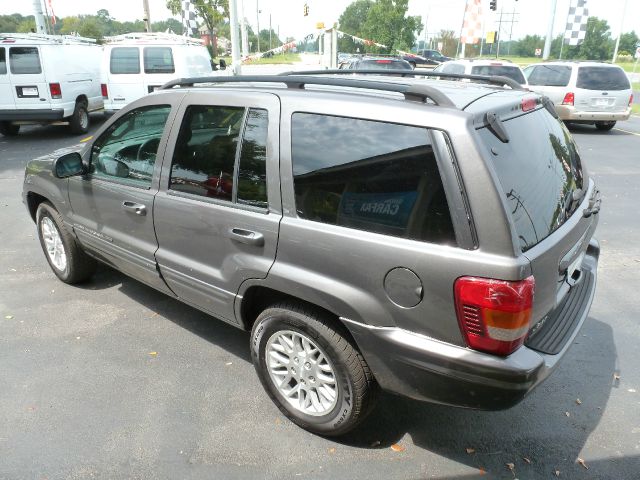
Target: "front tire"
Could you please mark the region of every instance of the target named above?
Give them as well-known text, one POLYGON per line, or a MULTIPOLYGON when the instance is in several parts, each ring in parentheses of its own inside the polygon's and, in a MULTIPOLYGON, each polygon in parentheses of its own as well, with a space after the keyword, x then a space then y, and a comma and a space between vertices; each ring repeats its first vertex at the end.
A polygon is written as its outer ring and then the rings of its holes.
POLYGON ((611 121, 607 122, 603 121, 601 122, 596 122, 595 125, 598 130, 603 131, 610 131, 615 126, 616 122, 617 121, 611 121))
POLYGON ((36 219, 40 243, 50 267, 58 278, 65 283, 72 284, 78 283, 86 280, 92 276, 96 268, 96 261, 85 253, 65 227, 61 216, 50 203, 44 202, 37 207, 36 219))
POLYGON ((321 310, 292 302, 286 302, 271 306, 261 313, 253 326, 251 338, 251 347, 253 362, 259 378, 268 395, 286 417, 304 429, 324 436, 336 436, 345 434, 357 426, 372 410, 377 396, 378 386, 365 360, 348 337, 346 330, 335 325, 332 318, 321 310))
POLYGON ((89 129, 89 123, 90 125, 89 117, 87 109, 87 105, 82 101, 77 102, 73 113, 71 117, 69 117, 69 126, 72 133, 77 134, 81 134, 86 133, 89 129))
POLYGON ((14 124, 8 121, 1 121, 0 124, 0 134, 4 135, 5 136, 14 136, 18 135, 20 129, 20 125, 14 124))

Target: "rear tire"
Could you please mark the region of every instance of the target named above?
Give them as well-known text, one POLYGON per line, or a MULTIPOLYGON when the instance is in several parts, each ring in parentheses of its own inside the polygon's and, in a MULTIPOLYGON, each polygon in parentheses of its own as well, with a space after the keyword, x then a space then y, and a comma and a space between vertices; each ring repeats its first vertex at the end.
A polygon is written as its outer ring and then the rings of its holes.
POLYGON ((81 101, 77 101, 74 111, 71 117, 69 117, 69 124, 71 132, 75 134, 79 134, 86 133, 89 128, 89 117, 87 109, 87 105, 81 101))
POLYGON ((0 133, 5 136, 15 136, 19 133, 20 127, 20 125, 14 124, 10 122, 6 121, 1 121, 0 124, 0 133))
POLYGON ((85 253, 65 227, 61 216, 49 202, 43 202, 38 207, 36 214, 36 220, 39 240, 48 262, 55 275, 62 281, 69 284, 79 283, 88 279, 92 276, 96 268, 96 261, 85 253))
POLYGON ((607 122, 603 121, 604 122, 596 122, 595 125, 598 130, 603 131, 610 131, 615 126, 616 122, 616 121, 607 122))
POLYGON ((268 395, 286 417, 299 426, 314 433, 327 436, 343 435, 355 428, 373 409, 379 388, 365 360, 348 337, 348 333, 334 323, 334 319, 324 311, 294 302, 282 302, 269 307, 260 314, 252 328, 251 349, 254 367, 268 395))

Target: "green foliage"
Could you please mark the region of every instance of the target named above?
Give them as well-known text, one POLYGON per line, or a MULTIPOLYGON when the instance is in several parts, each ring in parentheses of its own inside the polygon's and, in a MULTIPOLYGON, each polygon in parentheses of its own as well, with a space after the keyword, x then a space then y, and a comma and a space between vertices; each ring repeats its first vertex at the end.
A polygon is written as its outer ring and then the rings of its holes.
MULTIPOLYGON (((339 29, 347 33, 361 37, 363 35, 362 31, 364 23, 374 2, 371 0, 357 0, 347 6, 339 19, 339 29)), ((349 36, 344 36, 338 39, 338 51, 348 53, 356 53, 359 46, 349 36)))
POLYGON ((25 18, 17 25, 16 32, 23 33, 35 32, 36 30, 35 18, 25 18))
MULTIPOLYGON (((217 26, 225 22, 229 17, 229 0, 192 0, 197 15, 204 23, 209 31, 213 33, 217 26)), ((179 15, 181 12, 181 0, 166 0, 166 7, 175 15, 179 15)))
MULTIPOLYGON (((437 48, 438 44, 442 42, 443 46, 441 52, 446 56, 455 57, 456 53, 458 38, 453 30, 441 30, 439 34, 435 39, 435 47, 437 48)), ((466 56, 471 56, 470 54, 466 56)))
POLYGON ((640 39, 635 32, 636 31, 632 31, 627 33, 623 33, 620 38, 619 51, 625 52, 631 56, 636 50, 636 45, 640 40, 640 39))
POLYGON ((522 39, 518 41, 513 43, 510 54, 511 53, 518 56, 531 57, 535 57, 535 50, 538 48, 543 49, 545 40, 541 35, 527 35, 522 39))
POLYGON ((604 60, 611 59, 613 53, 614 43, 611 38, 608 24, 606 20, 595 17, 589 17, 587 24, 587 30, 585 40, 580 46, 576 47, 577 51, 571 52, 577 55, 570 58, 577 58, 593 60, 604 60))

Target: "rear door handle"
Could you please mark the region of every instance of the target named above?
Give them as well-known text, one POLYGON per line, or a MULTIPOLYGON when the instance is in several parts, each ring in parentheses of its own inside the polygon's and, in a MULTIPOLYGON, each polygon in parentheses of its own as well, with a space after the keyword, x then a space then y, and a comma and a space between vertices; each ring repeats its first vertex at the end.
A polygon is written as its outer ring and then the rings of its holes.
POLYGON ((263 234, 256 232, 240 228, 232 228, 229 232, 229 236, 232 240, 240 243, 244 243, 250 245, 259 246, 263 246, 265 242, 263 234))
POLYGON ((143 216, 146 215, 146 206, 142 204, 140 204, 130 201, 123 201, 122 206, 126 211, 134 213, 137 215, 143 216))

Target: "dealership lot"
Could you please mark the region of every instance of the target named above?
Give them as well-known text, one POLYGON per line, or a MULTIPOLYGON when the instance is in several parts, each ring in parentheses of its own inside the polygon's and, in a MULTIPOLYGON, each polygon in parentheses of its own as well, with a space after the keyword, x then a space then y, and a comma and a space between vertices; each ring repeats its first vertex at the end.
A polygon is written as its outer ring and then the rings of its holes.
MULTIPOLYGON (((0 331, 0 479, 37 478, 473 478, 489 473, 492 478, 556 478, 556 470, 562 478, 636 478, 640 465, 640 334, 636 293, 640 288, 640 220, 637 213, 637 196, 640 191, 640 118, 635 117, 605 134, 589 126, 572 128, 583 157, 604 195, 598 234, 602 248, 598 289, 589 319, 560 368, 523 403, 505 412, 466 411, 385 396, 366 424, 348 438, 337 441, 316 437, 287 422, 263 391, 250 363, 248 335, 103 266, 89 284, 74 288, 58 281, 49 269, 20 196, 24 164, 30 159, 87 138, 69 136, 64 126, 25 127, 17 138, 0 137, 0 331)), ((100 115, 93 117, 93 131, 102 120, 100 115)))

